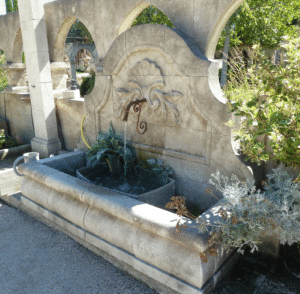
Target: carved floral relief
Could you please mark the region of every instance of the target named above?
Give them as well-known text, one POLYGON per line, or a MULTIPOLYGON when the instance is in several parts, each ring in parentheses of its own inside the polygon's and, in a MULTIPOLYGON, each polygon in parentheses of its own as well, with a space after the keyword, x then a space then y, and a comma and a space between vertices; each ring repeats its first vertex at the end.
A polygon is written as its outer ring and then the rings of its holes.
POLYGON ((156 64, 145 58, 144 60, 136 64, 129 73, 127 83, 121 88, 116 89, 116 92, 119 97, 121 102, 119 106, 119 118, 124 116, 125 109, 130 102, 143 99, 146 99, 149 107, 153 110, 154 114, 166 121, 169 111, 175 124, 181 124, 180 112, 178 110, 176 102, 178 102, 183 96, 181 93, 173 90, 166 93, 163 90, 166 85, 162 71, 156 64))

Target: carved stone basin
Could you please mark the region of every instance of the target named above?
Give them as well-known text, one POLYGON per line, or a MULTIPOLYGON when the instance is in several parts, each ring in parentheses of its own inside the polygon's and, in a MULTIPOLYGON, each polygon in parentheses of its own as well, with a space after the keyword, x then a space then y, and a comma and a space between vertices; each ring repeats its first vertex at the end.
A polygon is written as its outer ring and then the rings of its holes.
MULTIPOLYGON (((175 195, 175 181, 170 178, 170 182, 162 186, 148 192, 136 195, 137 194, 132 194, 124 192, 116 189, 112 189, 102 186, 104 188, 126 196, 152 205, 160 208, 164 209, 165 205, 169 202, 171 197, 175 195)), ((90 183, 93 184, 91 180, 88 179, 88 174, 94 171, 91 167, 84 167, 76 170, 76 174, 77 178, 90 183)), ((109 171, 105 164, 99 166, 97 172, 101 172, 105 173, 109 173, 109 171)))
MULTIPOLYGON (((86 164, 84 152, 78 151, 41 160, 37 162, 29 162, 19 166, 19 172, 25 175, 22 180, 20 202, 24 210, 32 212, 46 223, 56 227, 69 235, 77 241, 122 269, 153 287, 161 293, 182 293, 191 294, 209 293, 214 287, 220 278, 224 275, 237 259, 235 252, 227 252, 221 247, 217 247, 218 256, 209 256, 207 264, 200 259, 200 254, 208 251, 210 247, 205 233, 199 233, 197 227, 189 227, 180 234, 176 232, 176 225, 179 217, 175 214, 121 194, 83 181, 71 175, 78 169, 86 164)), ((201 215, 212 221, 216 220, 219 216, 218 211, 223 204, 219 202, 201 215)), ((194 221, 188 222, 195 225, 194 221)))

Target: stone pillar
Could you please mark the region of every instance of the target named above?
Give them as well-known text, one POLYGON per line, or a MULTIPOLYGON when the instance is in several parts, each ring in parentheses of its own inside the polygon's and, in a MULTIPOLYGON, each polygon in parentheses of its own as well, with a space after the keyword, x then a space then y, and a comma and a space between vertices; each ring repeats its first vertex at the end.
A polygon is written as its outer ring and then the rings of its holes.
POLYGON ((54 154, 61 149, 61 143, 58 136, 55 108, 50 66, 49 53, 44 15, 43 1, 37 0, 23 0, 19 2, 19 11, 23 42, 23 46, 25 54, 28 79, 29 88, 31 100, 33 118, 35 135, 31 143, 33 151, 39 151, 41 157, 47 157, 51 154, 54 154))
POLYGON ((71 79, 75 79, 73 80, 77 81, 76 70, 76 61, 71 60, 71 79))

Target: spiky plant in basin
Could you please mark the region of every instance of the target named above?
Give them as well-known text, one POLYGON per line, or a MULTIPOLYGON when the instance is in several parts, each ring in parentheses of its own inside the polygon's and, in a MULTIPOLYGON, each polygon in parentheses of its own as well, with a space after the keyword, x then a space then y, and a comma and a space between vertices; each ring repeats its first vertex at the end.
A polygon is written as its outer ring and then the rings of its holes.
POLYGON ((114 176, 123 173, 126 168, 126 172, 130 172, 136 159, 135 152, 131 144, 127 142, 126 147, 124 145, 124 141, 121 136, 121 135, 115 132, 111 123, 108 133, 99 133, 97 141, 92 147, 86 154, 88 165, 96 166, 95 165, 100 162, 107 162, 111 174, 114 176))

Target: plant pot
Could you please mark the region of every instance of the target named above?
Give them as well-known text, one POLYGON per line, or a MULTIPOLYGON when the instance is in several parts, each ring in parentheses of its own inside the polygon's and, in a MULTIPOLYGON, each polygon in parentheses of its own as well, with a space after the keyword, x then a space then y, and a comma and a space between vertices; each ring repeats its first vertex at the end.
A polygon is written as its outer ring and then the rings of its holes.
MULTIPOLYGON (((157 184, 155 188, 150 191, 142 192, 142 189, 136 190, 136 193, 128 192, 126 190, 130 182, 131 186, 135 185, 131 191, 135 189, 138 185, 138 181, 136 179, 136 186, 134 183, 134 179, 130 179, 128 182, 121 183, 117 188, 107 187, 102 184, 97 184, 105 189, 113 191, 134 199, 147 203, 160 208, 164 209, 167 202, 169 202, 171 197, 175 195, 175 181, 169 177, 169 183, 162 185, 157 184)), ((95 180, 92 179, 97 179, 97 175, 102 175, 106 176, 109 174, 109 170, 106 164, 104 163, 96 166, 95 168, 91 167, 86 167, 76 170, 76 174, 77 178, 95 185, 95 180)), ((120 179, 112 177, 112 182, 120 179)))

